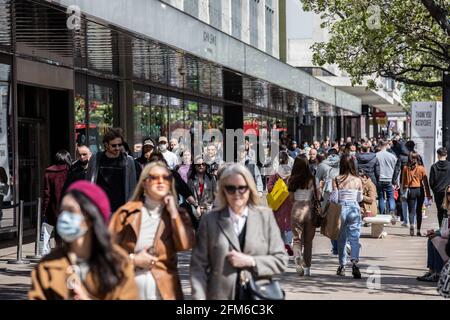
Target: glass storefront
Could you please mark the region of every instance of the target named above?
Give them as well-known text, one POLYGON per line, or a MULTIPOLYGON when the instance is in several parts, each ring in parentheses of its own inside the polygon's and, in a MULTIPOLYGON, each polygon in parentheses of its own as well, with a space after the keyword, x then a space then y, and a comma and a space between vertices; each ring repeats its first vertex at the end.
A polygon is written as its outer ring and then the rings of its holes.
MULTIPOLYGON (((0 205, 5 206, 10 205, 14 200, 14 191, 12 178, 14 177, 13 148, 12 149, 13 138, 13 134, 11 102, 10 88, 11 70, 11 65, 0 63, 0 182, 4 183, 0 196, 0 205)), ((0 211, 0 233, 2 228, 13 227, 15 224, 14 213, 12 209, 5 209, 0 211)))

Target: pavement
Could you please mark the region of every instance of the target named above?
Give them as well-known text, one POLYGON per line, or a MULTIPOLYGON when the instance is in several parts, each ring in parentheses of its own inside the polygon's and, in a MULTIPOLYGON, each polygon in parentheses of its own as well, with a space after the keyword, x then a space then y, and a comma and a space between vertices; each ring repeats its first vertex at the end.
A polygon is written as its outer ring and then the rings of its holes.
MULTIPOLYGON (((374 299, 379 300, 442 299, 436 292, 436 283, 426 283, 417 281, 416 277, 422 275, 426 270, 426 237, 409 236, 409 228, 402 227, 399 222, 396 226, 389 225, 385 229, 389 235, 382 239, 376 239, 370 238, 370 228, 362 227, 360 267, 363 279, 356 280, 352 278, 350 264, 348 265, 346 278, 335 275, 338 264, 338 257, 331 255, 331 246, 329 240, 317 232, 313 244, 313 258, 311 272, 311 277, 299 277, 295 271, 293 261, 289 261, 289 267, 283 275, 278 277, 286 294, 286 298, 290 300, 369 300, 374 299)), ((36 264, 22 265, 7 264, 7 261, 16 259, 16 248, 14 241, 1 242, 0 251, 0 300, 13 300, 26 299, 28 290, 30 286, 30 273, 36 264)), ((179 270, 183 289, 186 299, 191 299, 188 275, 190 254, 182 252, 179 256, 179 270)), ((431 207, 428 211, 428 218, 423 221, 422 232, 437 227, 436 209, 431 207)), ((33 236, 24 238, 23 257, 34 254, 34 247, 33 236)))

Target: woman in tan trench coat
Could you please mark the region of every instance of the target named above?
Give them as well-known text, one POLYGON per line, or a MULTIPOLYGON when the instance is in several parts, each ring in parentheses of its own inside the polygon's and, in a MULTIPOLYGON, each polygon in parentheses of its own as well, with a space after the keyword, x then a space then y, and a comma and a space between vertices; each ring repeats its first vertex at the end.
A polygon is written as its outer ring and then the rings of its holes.
POLYGON ((113 245, 105 223, 108 219, 110 214, 109 200, 103 190, 97 186, 86 181, 78 181, 71 185, 61 203, 61 212, 58 216, 56 228, 63 241, 63 246, 54 250, 43 258, 32 272, 32 286, 28 295, 31 300, 53 300, 68 299, 83 300, 100 299, 104 300, 131 299, 137 299, 137 290, 134 278, 133 266, 128 260, 126 253, 117 246, 113 245))
POLYGON ((194 233, 187 212, 177 207, 172 175, 164 163, 160 161, 148 164, 143 170, 131 201, 118 209, 111 219, 109 229, 116 243, 122 247, 127 252, 135 267, 137 285, 140 299, 147 300, 170 300, 183 298, 177 267, 177 252, 191 249, 194 242, 194 233))

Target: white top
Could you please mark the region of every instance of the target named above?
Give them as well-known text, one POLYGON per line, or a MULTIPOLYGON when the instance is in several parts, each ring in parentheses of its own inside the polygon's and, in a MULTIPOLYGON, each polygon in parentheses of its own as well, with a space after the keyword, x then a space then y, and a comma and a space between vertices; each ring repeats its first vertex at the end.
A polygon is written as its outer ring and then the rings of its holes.
POLYGON ((343 201, 351 201, 362 202, 363 198, 362 192, 360 190, 352 189, 343 189, 339 190, 333 190, 330 197, 330 200, 335 203, 343 201))
POLYGON ((167 150, 163 152, 162 153, 162 154, 168 165, 169 169, 173 170, 178 163, 179 163, 178 158, 174 153, 168 150, 167 150))
POLYGON ((242 214, 240 215, 236 214, 229 206, 230 219, 231 218, 236 235, 240 236, 239 235, 242 231, 245 225, 246 221, 248 217, 248 211, 249 213, 248 207, 245 207, 242 214))
MULTIPOLYGON (((154 245, 155 236, 160 222, 163 208, 163 204, 158 202, 154 202, 146 196, 144 205, 142 209, 142 217, 139 235, 135 248, 135 254, 143 250, 147 247, 150 247, 154 245)), ((152 274, 150 270, 137 269, 135 273, 135 279, 139 294, 141 300, 160 300, 161 297, 152 274)))
POLYGON ((294 197, 295 201, 311 201, 313 197, 313 189, 297 189, 294 193, 294 197))

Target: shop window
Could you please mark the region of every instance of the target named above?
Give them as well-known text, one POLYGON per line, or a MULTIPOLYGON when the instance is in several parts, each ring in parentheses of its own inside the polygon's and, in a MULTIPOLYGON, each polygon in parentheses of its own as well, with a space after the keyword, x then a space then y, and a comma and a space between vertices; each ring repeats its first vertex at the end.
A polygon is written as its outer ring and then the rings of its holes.
POLYGON ((135 152, 139 152, 143 138, 147 137, 152 135, 152 131, 155 129, 152 125, 152 119, 151 119, 153 115, 151 111, 151 97, 149 92, 139 91, 134 90, 133 95, 133 109, 134 131, 134 141, 135 145, 134 150, 135 152))
POLYGON ((89 115, 89 145, 93 153, 104 150, 103 143, 102 143, 104 134, 106 133, 107 129, 113 127, 113 88, 94 84, 88 84, 89 115))
POLYGON ((177 129, 184 129, 184 110, 182 102, 182 100, 177 98, 171 97, 169 99, 169 129, 170 133, 177 129))

